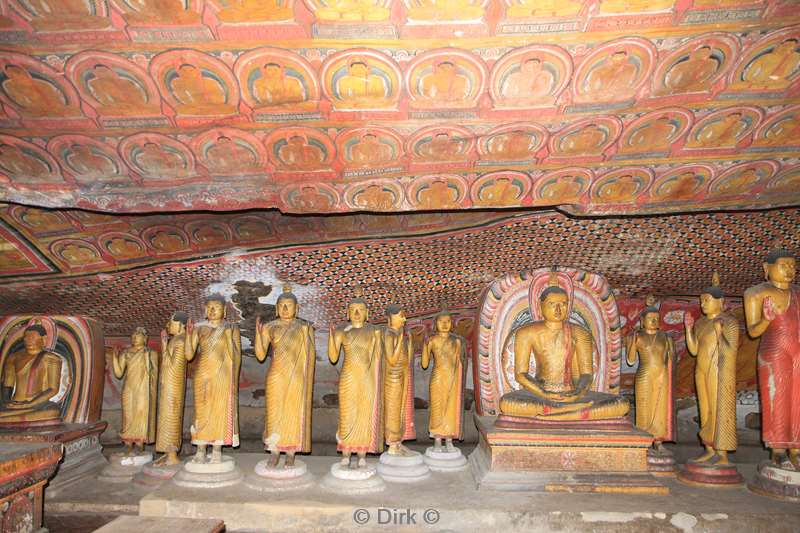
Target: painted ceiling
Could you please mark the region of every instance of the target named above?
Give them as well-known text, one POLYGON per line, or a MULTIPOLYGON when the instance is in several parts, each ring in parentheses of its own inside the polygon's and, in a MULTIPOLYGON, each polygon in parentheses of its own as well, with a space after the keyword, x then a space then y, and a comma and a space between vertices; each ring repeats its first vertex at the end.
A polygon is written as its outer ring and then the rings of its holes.
MULTIPOLYGON (((577 215, 636 214, 763 208, 800 204, 800 4, 793 0, 139 0, 0 0, 0 200, 27 205, 131 213, 276 208, 284 213, 389 212, 557 206, 577 215)), ((77 252, 77 263, 101 262, 104 243, 94 255, 77 252)), ((143 237, 121 254, 134 259, 148 239, 143 237)), ((191 231, 184 227, 174 246, 192 246, 191 231)), ((47 259, 25 256, 16 263, 30 263, 44 269, 47 259)), ((9 240, 15 230, 4 228, 0 237, 9 240)))

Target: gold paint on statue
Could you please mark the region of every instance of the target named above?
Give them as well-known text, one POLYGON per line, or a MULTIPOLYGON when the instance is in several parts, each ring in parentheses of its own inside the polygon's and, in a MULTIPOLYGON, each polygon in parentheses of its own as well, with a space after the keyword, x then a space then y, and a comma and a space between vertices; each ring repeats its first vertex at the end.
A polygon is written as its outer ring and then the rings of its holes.
POLYGON ((270 345, 272 346, 272 362, 266 376, 265 386, 266 398, 265 429, 263 435, 264 447, 272 454, 269 463, 273 468, 279 464, 281 451, 286 454, 285 467, 294 466, 296 452, 311 452, 311 432, 312 398, 315 358, 314 330, 311 324, 297 317, 299 306, 296 298, 291 292, 291 288, 286 284, 276 304, 278 318, 263 325, 259 315, 256 320, 255 354, 260 363, 266 359, 270 345))
POLYGON ((413 347, 411 337, 405 333, 404 328, 406 317, 402 309, 390 306, 387 310, 388 322, 383 334, 385 356, 383 374, 384 423, 385 427, 384 435, 385 441, 388 445, 388 453, 392 455, 409 455, 412 453, 402 444, 408 423, 413 424, 413 407, 409 413, 408 405, 413 406, 413 377, 411 371, 413 360, 413 347))
POLYGON ((511 416, 532 417, 549 420, 572 421, 613 419, 626 415, 630 409, 627 400, 619 396, 589 390, 594 379, 593 358, 593 342, 591 332, 580 326, 568 322, 569 302, 567 292, 551 282, 551 286, 544 290, 540 297, 543 319, 521 327, 516 332, 514 344, 514 356, 515 378, 522 389, 505 394, 500 401, 500 412, 511 416), (536 375, 532 377, 529 373, 531 354, 535 359, 536 375))
POLYGON ((429 434, 434 440, 434 449, 442 452, 442 443, 444 439, 447 451, 454 451, 453 439, 463 439, 463 408, 464 385, 466 359, 465 354, 465 340, 460 336, 452 333, 452 315, 446 311, 441 311, 435 319, 435 334, 427 339, 423 347, 421 365, 423 369, 427 369, 432 358, 434 365, 431 375, 429 394, 430 405, 429 412, 429 434))
POLYGON ((166 466, 180 464, 178 454, 181 450, 186 379, 187 362, 186 351, 186 325, 188 318, 184 312, 175 312, 166 325, 166 329, 161 332, 162 357, 159 372, 159 390, 157 420, 157 430, 155 450, 164 454, 154 462, 154 466, 166 466))
POLYGON ((133 453, 133 446, 138 445, 141 451, 144 452, 144 445, 155 441, 156 433, 156 404, 158 381, 158 353, 147 347, 147 334, 145 328, 137 327, 131 337, 131 346, 120 352, 115 351, 112 359, 114 375, 118 379, 124 379, 121 396, 122 410, 122 426, 120 432, 120 438, 126 446, 127 454, 133 453))
POLYGON ((724 311, 724 298, 719 286, 719 276, 715 273, 712 279, 712 286, 704 290, 699 298, 703 315, 696 323, 689 313, 684 314, 687 347, 690 354, 697 357, 695 372, 700 429, 699 435, 706 451, 693 461, 724 465, 728 464, 728 451, 735 451, 737 446, 736 423, 736 364, 739 336, 739 327, 735 318, 724 311))

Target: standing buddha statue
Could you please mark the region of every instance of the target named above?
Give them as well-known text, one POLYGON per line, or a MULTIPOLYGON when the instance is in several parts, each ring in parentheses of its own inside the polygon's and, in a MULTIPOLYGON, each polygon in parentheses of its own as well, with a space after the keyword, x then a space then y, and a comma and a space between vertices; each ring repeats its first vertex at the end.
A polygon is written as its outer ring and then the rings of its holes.
POLYGON ((155 450, 164 454, 153 462, 154 466, 171 466, 181 463, 178 455, 181 449, 187 365, 186 349, 186 325, 189 317, 184 311, 175 311, 167 322, 166 327, 161 333, 162 354, 159 377, 158 417, 155 450))
POLYGON ((115 352, 112 359, 114 374, 117 379, 124 379, 122 391, 122 427, 120 433, 120 438, 126 446, 126 454, 132 455, 134 444, 140 448, 139 454, 143 454, 145 444, 154 443, 156 434, 156 405, 158 382, 158 353, 147 347, 147 331, 142 327, 137 327, 131 337, 131 346, 120 352, 115 352))

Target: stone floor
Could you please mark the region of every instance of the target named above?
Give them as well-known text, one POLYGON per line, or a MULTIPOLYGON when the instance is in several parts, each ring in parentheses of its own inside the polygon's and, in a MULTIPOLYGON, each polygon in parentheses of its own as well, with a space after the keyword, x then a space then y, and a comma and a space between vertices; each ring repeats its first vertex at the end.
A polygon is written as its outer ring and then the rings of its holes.
MULTIPOLYGON (((263 495, 242 485, 223 489, 186 489, 167 484, 155 489, 129 484, 110 484, 89 480, 70 495, 46 500, 45 523, 52 533, 81 533, 93 530, 121 514, 224 518, 230 531, 250 532, 295 531, 309 532, 372 531, 431 532, 470 531, 511 533, 515 531, 644 531, 717 532, 747 531, 800 532, 800 505, 781 502, 750 493, 745 488, 712 490, 685 486, 672 479, 663 480, 671 491, 669 496, 613 494, 545 494, 476 492, 470 471, 453 474, 437 474, 421 485, 389 484, 385 492, 367 496, 345 496, 328 493, 317 487, 299 494, 263 495), (409 514, 417 524, 407 524, 409 514), (365 525, 356 522, 368 517, 365 525)), ((742 448, 736 457, 743 475, 748 478, 753 475, 756 460, 762 457, 762 450, 742 448)), ((318 480, 337 458, 331 456, 303 457, 318 480)), ((237 462, 244 471, 249 471, 264 454, 234 452, 237 462)), ((696 447, 678 446, 673 448, 679 458, 700 452, 696 447)))

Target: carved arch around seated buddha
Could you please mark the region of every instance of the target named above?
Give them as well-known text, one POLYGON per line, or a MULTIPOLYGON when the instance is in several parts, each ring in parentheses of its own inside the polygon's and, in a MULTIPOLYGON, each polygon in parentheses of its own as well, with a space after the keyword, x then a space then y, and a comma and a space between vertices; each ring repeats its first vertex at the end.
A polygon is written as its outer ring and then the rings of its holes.
MULTIPOLYGON (((609 393, 618 393, 620 384, 620 367, 622 340, 618 308, 611 287, 603 276, 571 267, 546 268, 507 274, 494 280, 483 292, 473 348, 473 366, 477 412, 482 415, 497 415, 499 402, 503 394, 519 388, 514 378, 513 338, 517 328, 541 318, 539 307, 539 295, 548 285, 553 270, 555 270, 559 285, 570 294, 570 322, 584 327, 591 331, 594 342, 594 364, 595 378, 591 389, 609 393)), ((531 366, 536 364, 531 357, 531 366)))

